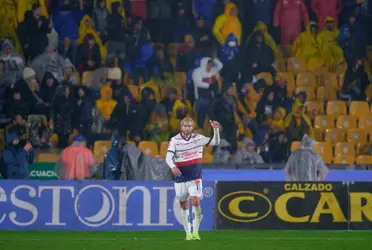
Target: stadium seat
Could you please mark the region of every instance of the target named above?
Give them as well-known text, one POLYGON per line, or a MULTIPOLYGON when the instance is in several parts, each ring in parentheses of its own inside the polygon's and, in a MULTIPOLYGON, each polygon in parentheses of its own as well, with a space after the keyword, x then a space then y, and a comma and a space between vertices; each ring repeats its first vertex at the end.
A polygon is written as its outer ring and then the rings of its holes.
POLYGON ((316 146, 315 144, 314 149, 323 159, 323 160, 326 164, 330 164, 331 163, 333 158, 332 147, 330 143, 328 142, 316 142, 316 146))
POLYGON ((324 113, 324 107, 323 102, 317 101, 307 101, 306 103, 305 101, 305 106, 307 109, 307 114, 311 114, 314 109, 317 110, 317 114, 319 115, 323 115, 324 113))
POLYGON ((314 125, 315 127, 316 128, 324 130, 331 128, 334 128, 334 121, 332 116, 326 115, 320 115, 315 117, 314 125))
POLYGON ((159 154, 158 145, 156 142, 152 141, 141 141, 138 146, 139 149, 145 154, 149 156, 155 157, 155 156, 159 154))
POLYGON ((345 74, 341 74, 338 78, 338 81, 339 89, 342 89, 344 82, 344 80, 345 74))
POLYGON ((336 144, 335 149, 335 156, 340 155, 350 155, 355 156, 355 150, 354 143, 348 142, 340 142, 336 144))
POLYGON ((297 74, 301 72, 306 72, 307 70, 307 64, 305 60, 297 58, 291 57, 293 58, 289 58, 287 64, 287 70, 292 73, 297 74))
POLYGON ((37 155, 37 157, 36 161, 39 162, 49 162, 54 163, 58 161, 60 157, 59 154, 55 153, 41 153, 37 155))
POLYGON ((357 128, 357 121, 356 117, 352 116, 339 116, 337 119, 336 123, 336 127, 342 129, 353 129, 357 128))
POLYGON ((367 133, 362 129, 349 129, 347 132, 347 141, 355 143, 367 143, 367 133))
MULTIPOLYGON (((363 129, 367 129, 367 131, 372 131, 372 116, 361 116, 360 118, 359 116, 358 124, 358 128, 363 129)), ((372 134, 370 133, 369 133, 370 135, 372 134)))
POLYGON ((204 148, 204 152, 210 154, 212 154, 213 148, 213 146, 207 146, 205 147, 204 148))
POLYGON ((177 84, 180 85, 186 85, 187 78, 185 73, 183 72, 175 72, 174 76, 177 84))
POLYGON ((324 132, 323 134, 324 130, 323 129, 315 128, 313 128, 313 134, 315 141, 324 141, 324 132))
POLYGON ((329 115, 338 116, 343 115, 347 115, 347 111, 345 102, 341 101, 330 101, 327 103, 326 112, 329 115))
POLYGON ((324 101, 322 102, 329 101, 337 101, 337 93, 336 89, 327 87, 318 87, 317 90, 316 97, 318 101, 324 101))
POLYGON ((111 149, 111 142, 108 140, 99 140, 94 143, 93 153, 96 159, 101 163, 103 162, 105 154, 111 149))
POLYGON ((372 100, 372 84, 369 84, 366 89, 365 91, 366 97, 367 95, 367 100, 370 101, 372 100))
POLYGON ((294 77, 293 73, 287 72, 278 72, 277 75, 277 80, 280 80, 282 78, 286 79, 287 95, 287 97, 292 97, 295 89, 295 84, 294 77))
POLYGON ((299 149, 300 147, 301 142, 299 141, 294 141, 293 143, 292 141, 291 148, 291 152, 292 152, 299 149))
POLYGON ((280 53, 280 55, 284 58, 291 58, 293 54, 292 47, 292 45, 278 45, 280 53))
POLYGON ((358 156, 362 155, 366 155, 368 154, 369 146, 368 144, 364 143, 359 143, 357 144, 357 148, 356 155, 358 156))
POLYGON ((372 155, 361 155, 363 156, 358 156, 356 160, 356 163, 359 164, 372 164, 372 155))
POLYGON ((179 47, 185 45, 181 43, 169 43, 168 45, 167 52, 168 56, 177 56, 178 50, 179 47))
POLYGON ((147 87, 152 89, 154 91, 156 100, 158 104, 161 101, 160 96, 159 89, 158 85, 157 85, 153 83, 148 83, 146 84, 141 84, 139 88, 140 90, 140 97, 142 93, 142 90, 147 87))
POLYGON ((93 71, 84 71, 82 75, 82 77, 81 84, 84 85, 86 84, 89 79, 93 74, 93 71))
POLYGON ((213 161, 213 155, 212 155, 208 153, 204 153, 203 155, 203 159, 202 163, 205 164, 212 163, 213 161))
POLYGON ((256 75, 257 80, 258 79, 264 79, 267 85, 272 85, 273 81, 273 78, 271 73, 267 72, 263 72, 256 75))
POLYGON ((313 69, 310 71, 313 75, 314 73, 314 76, 318 77, 322 75, 327 74, 329 73, 330 69, 329 67, 324 66, 319 68, 313 69))
POLYGON ((337 79, 337 75, 334 73, 328 73, 318 76, 319 87, 320 86, 322 86, 328 88, 338 89, 339 87, 337 79))
POLYGON ((160 147, 160 156, 165 157, 167 153, 168 145, 169 147, 169 142, 161 142, 160 147))
POLYGON ((347 71, 347 65, 345 61, 344 63, 342 63, 338 65, 331 69, 331 72, 335 73, 338 77, 339 76, 343 74, 347 71))
POLYGON ((52 134, 49 140, 53 147, 57 147, 58 145, 58 137, 56 133, 52 133, 52 134))
POLYGON ((357 117, 365 116, 369 116, 370 114, 370 108, 368 103, 363 101, 352 101, 350 105, 350 115, 357 117))
POLYGON ((302 92, 306 92, 307 96, 306 102, 307 101, 314 101, 316 99, 315 92, 314 88, 308 87, 297 87, 295 91, 295 93, 296 95, 302 92))
POLYGON ((325 133, 325 141, 329 142, 333 145, 334 145, 339 142, 344 142, 345 140, 345 132, 343 129, 337 128, 329 128, 331 129, 327 129, 325 133))
POLYGON ((307 72, 301 72, 303 73, 299 73, 296 78, 296 86, 299 87, 310 87, 314 89, 317 87, 316 77, 311 73, 307 72))
POLYGON ((253 135, 252 131, 248 128, 246 128, 245 131, 245 137, 247 137, 251 139, 253 139, 253 135))
POLYGON ((237 141, 237 148, 240 149, 241 149, 242 145, 242 142, 241 141, 237 141))
POLYGON ((336 164, 353 164, 355 163, 355 159, 354 156, 350 155, 336 155, 333 160, 333 163, 336 164))
POLYGON ((127 85, 128 88, 134 98, 138 101, 142 100, 141 99, 141 96, 140 95, 138 86, 134 85, 127 85))
POLYGON ((126 143, 130 145, 136 146, 136 143, 133 141, 127 141, 126 143))

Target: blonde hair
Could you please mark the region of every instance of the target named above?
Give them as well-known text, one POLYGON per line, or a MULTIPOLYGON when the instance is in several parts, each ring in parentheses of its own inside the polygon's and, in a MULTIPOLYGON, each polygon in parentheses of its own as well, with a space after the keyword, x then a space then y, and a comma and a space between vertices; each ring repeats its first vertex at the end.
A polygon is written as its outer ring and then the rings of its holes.
POLYGON ((194 122, 193 119, 189 117, 186 117, 182 119, 180 123, 181 128, 182 127, 184 123, 189 122, 193 124, 194 126, 194 122))

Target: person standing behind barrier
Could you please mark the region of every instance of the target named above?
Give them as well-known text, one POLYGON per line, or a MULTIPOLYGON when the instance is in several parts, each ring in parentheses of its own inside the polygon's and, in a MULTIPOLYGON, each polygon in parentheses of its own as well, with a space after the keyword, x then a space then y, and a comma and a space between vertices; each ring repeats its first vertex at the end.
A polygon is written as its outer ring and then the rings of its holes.
POLYGON ((310 138, 306 133, 301 141, 300 149, 293 151, 289 158, 285 167, 285 177, 286 181, 300 181, 304 182, 319 181, 325 181, 327 175, 329 171, 323 160, 319 154, 313 150, 314 144, 315 146, 315 141, 310 138))
POLYGON ((112 135, 111 142, 112 147, 111 148, 107 153, 104 158, 103 169, 103 179, 108 180, 120 180, 122 172, 121 173, 122 157, 122 150, 126 143, 124 137, 122 140, 119 135, 120 134, 116 133, 112 135))

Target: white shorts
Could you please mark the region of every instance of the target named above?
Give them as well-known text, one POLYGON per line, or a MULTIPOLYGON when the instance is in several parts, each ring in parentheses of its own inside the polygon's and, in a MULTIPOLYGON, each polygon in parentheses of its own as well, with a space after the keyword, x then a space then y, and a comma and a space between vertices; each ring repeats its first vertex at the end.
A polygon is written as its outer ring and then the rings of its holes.
POLYGON ((186 182, 179 183, 175 183, 175 188, 176 198, 179 202, 183 202, 188 200, 190 196, 191 197, 193 196, 201 198, 203 193, 202 190, 202 180, 200 179, 196 179, 198 180, 194 180, 186 182))

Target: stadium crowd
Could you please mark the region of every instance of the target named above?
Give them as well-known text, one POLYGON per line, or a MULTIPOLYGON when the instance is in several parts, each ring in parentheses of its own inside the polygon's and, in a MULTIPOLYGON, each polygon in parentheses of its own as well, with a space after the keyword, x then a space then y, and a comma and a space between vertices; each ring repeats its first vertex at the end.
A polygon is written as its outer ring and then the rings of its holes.
POLYGON ((210 136, 209 119, 218 121, 222 126, 222 142, 214 149, 207 148, 205 162, 264 163, 283 163, 304 135, 308 134, 318 142, 316 149, 324 158, 326 163, 354 163, 357 156, 368 154, 368 138, 372 141, 371 85, 372 41, 372 0, 366 0, 159 0, 0 0, 0 43, 2 49, 0 55, 0 125, 3 130, 2 146, 11 150, 15 138, 19 138, 19 143, 29 153, 30 147, 49 150, 66 148, 77 133, 82 134, 97 158, 105 154, 110 147, 111 134, 115 131, 149 155, 165 157, 166 144, 172 136, 178 133, 180 120, 188 116, 194 118, 197 131, 210 136))

